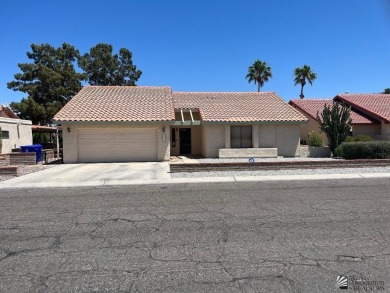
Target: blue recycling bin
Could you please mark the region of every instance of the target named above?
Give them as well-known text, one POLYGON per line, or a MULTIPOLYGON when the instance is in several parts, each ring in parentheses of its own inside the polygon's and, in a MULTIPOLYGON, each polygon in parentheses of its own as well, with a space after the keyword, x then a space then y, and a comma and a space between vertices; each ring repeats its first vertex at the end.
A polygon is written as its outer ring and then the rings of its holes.
POLYGON ((36 161, 37 163, 41 161, 42 159, 42 145, 38 144, 36 144, 32 145, 20 146, 22 152, 35 152, 36 154, 36 161))

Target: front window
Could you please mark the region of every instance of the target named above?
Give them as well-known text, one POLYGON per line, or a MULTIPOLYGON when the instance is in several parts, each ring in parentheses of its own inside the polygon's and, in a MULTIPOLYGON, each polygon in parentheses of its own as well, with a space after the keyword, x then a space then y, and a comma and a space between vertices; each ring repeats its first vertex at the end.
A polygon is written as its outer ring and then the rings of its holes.
POLYGON ((252 126, 231 126, 231 148, 252 148, 252 126))
POLYGON ((9 139, 9 131, 1 131, 2 135, 2 139, 9 139))

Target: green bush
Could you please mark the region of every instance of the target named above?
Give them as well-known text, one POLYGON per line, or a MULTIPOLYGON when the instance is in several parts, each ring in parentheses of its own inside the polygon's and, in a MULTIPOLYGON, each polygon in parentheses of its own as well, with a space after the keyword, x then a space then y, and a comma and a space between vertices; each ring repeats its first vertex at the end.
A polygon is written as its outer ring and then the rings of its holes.
POLYGON ((354 137, 352 136, 347 136, 345 142, 354 142, 354 137))
POLYGON ((335 154, 338 157, 342 157, 348 160, 349 159, 390 159, 390 141, 375 141, 363 142, 359 141, 357 142, 344 142, 336 149, 335 154))
POLYGON ((371 137, 366 135, 359 135, 355 136, 347 136, 346 140, 344 141, 347 142, 366 142, 373 141, 375 140, 371 137))
POLYGON ((315 131, 311 131, 308 136, 308 140, 307 142, 310 147, 322 147, 323 145, 323 140, 321 136, 318 132, 315 131))

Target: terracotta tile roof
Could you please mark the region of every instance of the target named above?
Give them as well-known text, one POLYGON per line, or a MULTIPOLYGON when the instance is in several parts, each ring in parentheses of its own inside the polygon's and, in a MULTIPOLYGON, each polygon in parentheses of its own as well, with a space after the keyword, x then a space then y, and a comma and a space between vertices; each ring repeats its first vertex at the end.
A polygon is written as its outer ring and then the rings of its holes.
MULTIPOLYGON (((322 112, 324 105, 332 105, 333 99, 294 99, 289 102, 289 104, 300 109, 315 120, 317 116, 317 112, 322 112)), ((367 117, 363 116, 356 112, 352 107, 351 114, 352 124, 370 124, 377 123, 376 121, 367 117)))
POLYGON ((241 122, 294 121, 307 121, 307 118, 284 101, 273 92, 184 92, 173 92, 173 96, 174 108, 179 109, 198 108, 203 122, 241 122))
POLYGON ((378 119, 381 119, 390 124, 390 94, 340 94, 333 99, 340 100, 344 102, 352 107, 357 109, 365 113, 378 119))
POLYGON ((20 119, 9 107, 2 105, 0 105, 0 112, 4 112, 9 118, 20 119))
POLYGON ((54 117, 54 121, 107 121, 111 122, 120 121, 127 121, 131 122, 144 121, 169 121, 175 119, 170 87, 112 86, 86 86, 62 108, 54 117))

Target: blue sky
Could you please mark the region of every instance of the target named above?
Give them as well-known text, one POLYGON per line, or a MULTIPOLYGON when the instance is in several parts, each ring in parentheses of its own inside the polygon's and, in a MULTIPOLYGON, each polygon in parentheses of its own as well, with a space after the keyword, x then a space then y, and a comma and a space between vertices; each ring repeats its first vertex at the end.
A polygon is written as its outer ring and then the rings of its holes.
POLYGON ((272 67, 273 78, 263 87, 262 91, 274 91, 286 100, 299 97, 299 86, 294 86, 292 73, 295 67, 307 64, 319 75, 312 87, 305 86, 305 97, 329 98, 343 92, 360 93, 380 92, 390 86, 390 4, 388 0, 267 0, 186 0, 149 0, 137 1, 115 0, 85 1, 81 0, 55 1, 42 0, 38 1, 5 1, 0 2, 0 104, 19 100, 26 95, 7 89, 6 85, 18 71, 17 63, 29 62, 26 54, 32 43, 48 43, 56 47, 67 41, 84 53, 99 42, 113 44, 115 52, 124 46, 133 52, 133 62, 144 72, 137 85, 168 85, 177 91, 255 91, 257 86, 248 83, 245 77, 248 68, 256 58, 266 62, 272 67))

